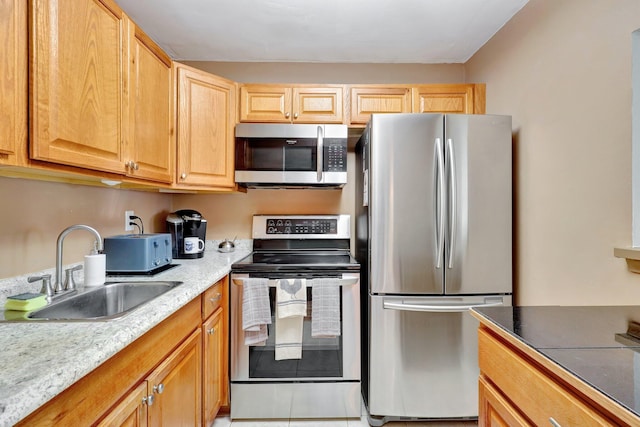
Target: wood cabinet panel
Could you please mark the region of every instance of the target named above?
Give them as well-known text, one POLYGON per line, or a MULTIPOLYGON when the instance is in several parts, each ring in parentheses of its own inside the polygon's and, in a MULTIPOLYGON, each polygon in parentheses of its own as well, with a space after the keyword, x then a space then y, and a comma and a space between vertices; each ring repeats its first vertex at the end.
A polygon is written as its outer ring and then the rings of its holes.
POLYGON ((249 85, 244 85, 239 87, 240 109, 240 122, 291 122, 292 89, 288 87, 249 85))
POLYGON ((224 323, 225 312, 222 307, 217 310, 202 326, 203 346, 203 420, 205 425, 211 425, 223 403, 224 396, 227 385, 227 373, 226 342, 227 338, 224 323))
POLYGON ((130 120, 130 134, 124 159, 127 169, 127 173, 131 176, 163 182, 172 183, 174 176, 175 141, 173 131, 173 101, 172 66, 171 59, 142 31, 132 24, 130 28, 130 90, 129 94, 130 120))
POLYGON ((17 0, 6 0, 0 2, 0 157, 0 164, 17 165, 21 159, 20 151, 26 149, 27 139, 27 45, 28 34, 27 23, 27 9, 25 1, 17 0))
POLYGON ((407 113, 412 111, 411 98, 411 89, 407 87, 390 88, 390 87, 352 87, 350 89, 350 124, 366 124, 373 113, 407 113))
POLYGON ((293 121, 297 123, 343 123, 344 119, 343 106, 344 91, 342 87, 293 87, 292 100, 293 121))
POLYGON ((202 346, 200 329, 194 332, 168 357, 148 376, 148 392, 154 396, 154 403, 149 409, 149 425, 154 426, 197 426, 201 424, 201 364, 202 346))
POLYGON ((518 410, 511 406, 507 399, 502 396, 499 391, 495 390, 492 385, 482 377, 479 378, 479 395, 480 415, 478 421, 478 427, 533 427, 519 412, 518 410))
POLYGON ((453 113, 474 114, 474 86, 470 84, 464 85, 448 84, 446 85, 423 85, 412 88, 413 108, 413 112, 417 112, 421 113, 428 112, 453 113))
POLYGON ((234 137, 235 117, 233 113, 235 106, 235 83, 181 64, 176 64, 177 106, 177 141, 178 149, 177 172, 177 181, 179 185, 194 185, 212 188, 233 188, 235 184, 234 179, 234 137))
POLYGON ((32 12, 30 65, 31 69, 31 134, 30 155, 35 159, 119 173, 124 173, 122 140, 127 131, 123 117, 123 111, 126 107, 122 89, 128 82, 122 49, 126 46, 127 28, 127 18, 113 2, 105 0, 93 0, 66 2, 45 0, 33 2, 32 12))
POLYGON ((147 420, 147 411, 148 407, 146 403, 147 393, 147 381, 140 384, 121 401, 117 406, 113 408, 105 418, 97 424, 97 427, 145 427, 148 425, 147 420))
POLYGON ((276 85, 246 84, 239 87, 240 97, 239 108, 240 114, 238 119, 242 122, 289 123, 344 123, 344 87, 340 85, 320 85, 316 86, 302 85, 276 85))
POLYGON ((226 289, 228 282, 228 277, 219 281, 208 289, 202 294, 202 319, 205 320, 221 307, 226 306, 225 301, 226 289))
MULTIPOLYGON (((490 380, 500 392, 512 402, 512 407, 529 419, 533 425, 549 425, 551 417, 560 425, 574 426, 608 426, 613 425, 612 421, 588 404, 572 391, 543 372, 539 368, 510 349, 481 328, 478 333, 479 339, 479 365, 481 374, 490 380)), ((480 414, 483 419, 487 414, 480 414)))

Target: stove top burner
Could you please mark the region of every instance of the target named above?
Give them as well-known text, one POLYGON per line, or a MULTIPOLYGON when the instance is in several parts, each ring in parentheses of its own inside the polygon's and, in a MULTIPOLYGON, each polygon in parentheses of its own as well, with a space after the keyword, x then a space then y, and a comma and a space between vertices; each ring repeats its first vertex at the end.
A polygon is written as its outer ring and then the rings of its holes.
POLYGON ((355 260, 348 252, 338 251, 308 251, 290 252, 287 251, 283 252, 254 252, 243 259, 232 265, 232 270, 237 271, 247 270, 276 271, 302 269, 312 269, 354 270, 359 270, 359 265, 355 260))

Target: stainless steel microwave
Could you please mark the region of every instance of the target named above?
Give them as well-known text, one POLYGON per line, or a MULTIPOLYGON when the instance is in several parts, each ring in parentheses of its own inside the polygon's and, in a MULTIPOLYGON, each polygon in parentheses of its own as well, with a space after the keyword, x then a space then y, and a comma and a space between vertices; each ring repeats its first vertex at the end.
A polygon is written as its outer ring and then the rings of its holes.
POLYGON ((250 124, 244 123, 236 125, 235 142, 235 182, 249 188, 341 188, 347 183, 347 143, 348 131, 347 126, 328 124, 323 125, 309 124, 250 124))

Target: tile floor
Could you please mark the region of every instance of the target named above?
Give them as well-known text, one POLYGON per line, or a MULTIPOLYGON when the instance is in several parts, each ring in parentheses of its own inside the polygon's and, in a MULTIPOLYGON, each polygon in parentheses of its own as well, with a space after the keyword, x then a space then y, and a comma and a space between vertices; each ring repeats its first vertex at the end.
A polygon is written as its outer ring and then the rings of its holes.
MULTIPOLYGON (((253 420, 250 421, 246 420, 231 421, 228 414, 224 414, 217 417, 212 427, 370 427, 367 418, 367 413, 366 408, 363 404, 361 419, 327 420, 275 420, 271 421, 253 420)), ((477 427, 477 421, 461 421, 441 422, 436 421, 432 422, 391 422, 387 423, 382 427, 477 427)))
MULTIPOLYGON (((287 420, 265 421, 254 420, 250 421, 231 421, 228 416, 217 417, 212 427, 369 427, 366 416, 363 416, 360 420, 356 419, 340 420, 287 420)), ((477 422, 470 421, 468 422, 455 422, 391 422, 384 425, 384 427, 473 427, 477 426, 477 422)))

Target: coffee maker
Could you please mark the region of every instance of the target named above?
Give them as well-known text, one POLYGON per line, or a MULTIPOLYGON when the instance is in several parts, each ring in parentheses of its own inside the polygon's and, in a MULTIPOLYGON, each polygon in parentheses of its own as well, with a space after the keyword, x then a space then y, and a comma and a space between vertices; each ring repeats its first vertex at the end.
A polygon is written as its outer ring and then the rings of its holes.
POLYGON ((174 259, 185 259, 202 258, 204 255, 204 250, 207 220, 203 218, 201 214, 194 210, 184 209, 169 214, 166 219, 167 231, 171 234, 172 244, 172 255, 174 259))

